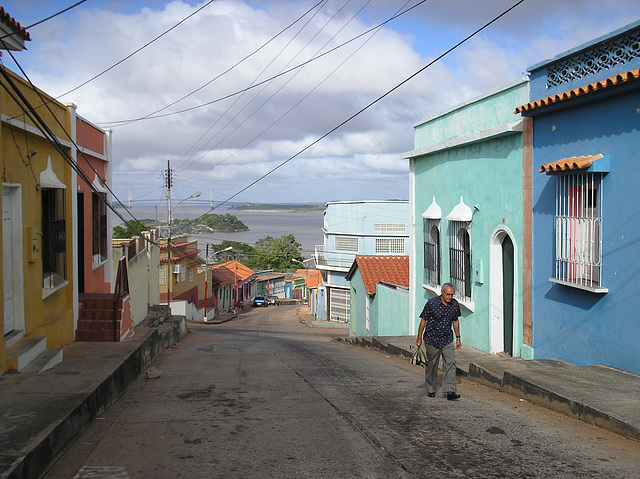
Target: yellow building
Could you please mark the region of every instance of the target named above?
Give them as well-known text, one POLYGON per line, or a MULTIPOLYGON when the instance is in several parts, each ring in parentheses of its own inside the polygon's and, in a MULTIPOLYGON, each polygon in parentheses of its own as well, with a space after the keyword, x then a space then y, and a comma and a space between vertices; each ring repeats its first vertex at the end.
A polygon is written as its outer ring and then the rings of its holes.
POLYGON ((73 217, 75 178, 63 155, 71 156, 71 146, 65 131, 70 131, 72 109, 64 106, 5 68, 0 67, 0 79, 3 87, 0 91, 0 170, 2 174, 2 254, 3 276, 0 285, 4 299, 2 307, 4 340, 0 342, 0 372, 8 368, 22 369, 21 360, 12 354, 22 346, 55 349, 74 341, 74 268, 73 239, 75 231, 73 217), (38 107, 34 112, 29 112, 29 106, 38 107))

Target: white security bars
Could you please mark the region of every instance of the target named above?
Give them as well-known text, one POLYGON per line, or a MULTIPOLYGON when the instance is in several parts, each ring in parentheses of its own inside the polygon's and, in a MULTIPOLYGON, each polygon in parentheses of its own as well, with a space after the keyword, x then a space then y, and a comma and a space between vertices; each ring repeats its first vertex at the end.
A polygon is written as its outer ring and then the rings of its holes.
POLYGON ((555 231, 556 243, 555 279, 588 287, 597 287, 602 285, 602 233, 601 228, 603 191, 602 184, 602 173, 584 173, 556 176, 556 206, 555 231))

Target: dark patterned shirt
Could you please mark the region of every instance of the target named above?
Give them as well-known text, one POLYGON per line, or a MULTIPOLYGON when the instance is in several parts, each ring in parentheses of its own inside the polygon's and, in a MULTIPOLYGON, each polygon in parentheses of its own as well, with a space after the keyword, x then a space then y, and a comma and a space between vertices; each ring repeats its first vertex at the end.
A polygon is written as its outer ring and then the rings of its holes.
POLYGON ((447 305, 443 304, 441 297, 437 296, 428 300, 424 307, 419 317, 425 320, 425 328, 423 334, 423 339, 426 344, 429 344, 439 349, 447 345, 453 341, 452 322, 457 321, 461 314, 458 302, 454 299, 447 305))

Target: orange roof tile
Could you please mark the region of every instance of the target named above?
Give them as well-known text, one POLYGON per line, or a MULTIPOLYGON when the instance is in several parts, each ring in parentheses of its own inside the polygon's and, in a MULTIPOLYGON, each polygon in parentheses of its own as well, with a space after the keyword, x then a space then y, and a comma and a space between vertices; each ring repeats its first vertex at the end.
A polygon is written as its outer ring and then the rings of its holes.
POLYGON ((0 6, 0 21, 5 24, 11 28, 17 30, 24 41, 31 41, 30 35, 25 28, 21 26, 19 22, 18 22, 5 11, 3 7, 0 6))
POLYGON ((604 155, 599 154, 595 155, 575 156, 548 163, 541 166, 538 172, 542 173, 544 172, 574 170, 588 168, 595 161, 602 157, 604 155))
POLYGON ((522 113, 548 106, 567 100, 625 83, 640 79, 640 69, 636 69, 615 76, 564 92, 547 97, 539 100, 533 101, 516 108, 515 113, 522 113))
POLYGON ((212 278, 214 282, 218 283, 221 287, 227 286, 233 284, 238 280, 235 275, 233 271, 230 270, 223 266, 212 269, 212 278))
POLYGON ((405 255, 391 256, 371 255, 373 256, 356 255, 354 265, 347 276, 350 277, 356 264, 360 271, 367 293, 372 294, 376 294, 376 287, 378 283, 383 282, 409 288, 409 257, 405 255))
POLYGON ((212 269, 225 268, 237 275, 237 280, 242 282, 254 274, 254 271, 244 265, 236 260, 227 262, 217 265, 213 266, 212 269))

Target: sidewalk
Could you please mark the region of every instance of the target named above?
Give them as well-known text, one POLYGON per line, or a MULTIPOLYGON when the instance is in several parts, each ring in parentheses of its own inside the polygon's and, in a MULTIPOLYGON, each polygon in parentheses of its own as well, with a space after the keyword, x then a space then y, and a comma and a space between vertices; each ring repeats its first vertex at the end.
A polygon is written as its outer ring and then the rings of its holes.
MULTIPOLYGON (((467 378, 533 403, 612 431, 636 440, 640 440, 640 376, 621 370, 601 365, 580 367, 558 360, 525 360, 486 353, 464 345, 456 354, 456 364, 458 376, 467 378)), ((409 359, 416 348, 414 336, 392 337, 335 338, 336 340, 373 348, 392 354, 400 355, 409 359)))
POLYGON ((63 348, 64 360, 54 368, 39 374, 17 374, 7 373, 0 376, 0 478, 17 478, 34 479, 42 476, 48 468, 66 449, 97 415, 110 405, 141 372, 148 368, 154 358, 167 348, 177 343, 186 331, 186 322, 184 317, 173 316, 167 319, 149 317, 136 327, 132 336, 118 343, 76 342, 63 348))

